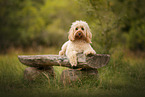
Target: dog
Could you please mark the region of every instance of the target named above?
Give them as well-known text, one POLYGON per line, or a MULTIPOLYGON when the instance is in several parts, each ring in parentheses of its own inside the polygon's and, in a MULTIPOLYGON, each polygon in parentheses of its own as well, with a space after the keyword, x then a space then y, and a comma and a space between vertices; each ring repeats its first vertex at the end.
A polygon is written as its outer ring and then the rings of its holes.
POLYGON ((82 53, 86 55, 86 56, 90 54, 96 54, 95 50, 91 47, 90 43, 93 43, 91 42, 92 36, 92 34, 88 25, 85 21, 83 21, 79 20, 81 21, 76 21, 72 23, 71 27, 68 33, 69 33, 68 38, 69 40, 63 44, 62 49, 61 47, 61 51, 59 51, 59 55, 62 56, 62 55, 66 55, 69 60, 69 61, 72 67, 73 66, 77 66, 77 55, 78 53, 82 53))

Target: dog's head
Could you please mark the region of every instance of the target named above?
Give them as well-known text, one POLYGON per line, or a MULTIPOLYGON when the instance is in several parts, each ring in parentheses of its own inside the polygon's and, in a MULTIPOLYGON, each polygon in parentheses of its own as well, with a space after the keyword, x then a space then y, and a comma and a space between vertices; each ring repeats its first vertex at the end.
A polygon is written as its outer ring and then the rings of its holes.
POLYGON ((77 22, 73 22, 69 31, 69 37, 68 35, 69 40, 73 41, 76 40, 80 40, 78 39, 82 40, 81 39, 86 40, 86 42, 91 43, 92 33, 91 35, 90 29, 88 25, 85 21, 75 21, 77 22))

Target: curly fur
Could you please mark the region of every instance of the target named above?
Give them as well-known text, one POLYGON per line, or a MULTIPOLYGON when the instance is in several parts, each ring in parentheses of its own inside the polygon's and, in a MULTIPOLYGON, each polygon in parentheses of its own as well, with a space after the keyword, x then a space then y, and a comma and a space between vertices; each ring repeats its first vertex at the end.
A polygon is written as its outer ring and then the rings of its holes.
POLYGON ((68 41, 64 43, 61 49, 61 51, 59 51, 59 55, 66 55, 68 58, 71 65, 72 66, 77 66, 77 53, 84 53, 85 55, 92 54, 96 54, 95 49, 94 51, 90 44, 91 43, 92 34, 88 25, 85 21, 75 21, 77 22, 73 22, 70 29, 68 33, 69 33, 68 39, 69 39, 68 41))

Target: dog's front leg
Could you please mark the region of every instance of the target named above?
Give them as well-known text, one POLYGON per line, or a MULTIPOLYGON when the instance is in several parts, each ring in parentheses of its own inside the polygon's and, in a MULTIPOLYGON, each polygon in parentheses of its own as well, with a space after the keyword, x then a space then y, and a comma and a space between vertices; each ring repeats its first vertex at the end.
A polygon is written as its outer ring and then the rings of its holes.
POLYGON ((72 66, 77 66, 77 52, 75 51, 68 51, 66 54, 66 55, 68 58, 71 65, 72 66))
POLYGON ((90 46, 92 45, 90 45, 84 50, 84 54, 87 55, 92 54, 92 55, 96 54, 95 50, 90 46))

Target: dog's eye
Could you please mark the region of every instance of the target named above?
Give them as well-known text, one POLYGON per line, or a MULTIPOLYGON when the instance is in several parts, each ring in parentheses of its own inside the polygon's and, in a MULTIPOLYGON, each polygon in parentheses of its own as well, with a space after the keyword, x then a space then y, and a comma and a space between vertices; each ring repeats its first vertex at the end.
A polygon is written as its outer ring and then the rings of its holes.
POLYGON ((83 26, 81 29, 84 30, 83 26))
POLYGON ((78 28, 75 29, 78 30, 78 28))

